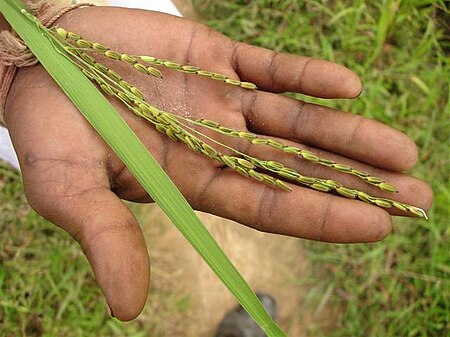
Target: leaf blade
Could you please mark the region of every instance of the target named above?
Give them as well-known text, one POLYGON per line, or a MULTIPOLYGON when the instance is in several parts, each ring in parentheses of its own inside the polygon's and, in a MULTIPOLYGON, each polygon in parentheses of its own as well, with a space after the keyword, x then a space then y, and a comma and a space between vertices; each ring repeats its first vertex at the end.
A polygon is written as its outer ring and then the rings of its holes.
POLYGON ((126 165, 139 182, 164 211, 194 248, 233 294, 244 308, 255 320, 258 324, 269 337, 279 337, 287 336, 269 316, 256 296, 236 269, 229 260, 193 211, 189 204, 149 152, 108 101, 74 64, 57 52, 49 37, 45 35, 45 28, 38 23, 33 21, 22 12, 26 9, 19 0, 5 0, 0 3, 0 10, 15 30, 22 38, 47 71, 90 123, 126 165))

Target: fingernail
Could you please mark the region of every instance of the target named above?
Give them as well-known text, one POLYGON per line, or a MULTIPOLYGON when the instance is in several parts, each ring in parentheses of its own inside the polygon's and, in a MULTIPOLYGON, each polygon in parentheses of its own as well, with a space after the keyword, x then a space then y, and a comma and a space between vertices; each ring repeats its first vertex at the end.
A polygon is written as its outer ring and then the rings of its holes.
POLYGON ((109 315, 114 318, 115 318, 114 314, 111 307, 110 308, 109 304, 106 303, 107 310, 109 315))
POLYGON ((115 318, 116 316, 115 317, 111 307, 109 306, 108 301, 107 303, 105 298, 106 311, 108 312, 108 315, 115 318))

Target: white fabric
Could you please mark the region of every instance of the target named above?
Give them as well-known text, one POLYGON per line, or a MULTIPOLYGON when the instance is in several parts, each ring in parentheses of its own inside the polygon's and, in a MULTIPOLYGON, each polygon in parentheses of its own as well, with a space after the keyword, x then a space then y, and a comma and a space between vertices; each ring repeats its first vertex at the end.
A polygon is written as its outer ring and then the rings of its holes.
POLYGON ((180 12, 177 9, 173 3, 169 0, 108 0, 108 4, 112 6, 117 6, 133 8, 138 8, 157 11, 171 14, 181 16, 180 12))
MULTIPOLYGON (((181 16, 181 14, 170 0, 111 0, 107 3, 112 6, 116 6, 134 8, 138 8, 168 13, 174 15, 181 16)), ((8 131, 4 128, 0 127, 0 159, 5 161, 9 163, 13 166, 19 169, 19 165, 18 160, 10 139, 8 131)))
POLYGON ((9 163, 14 167, 18 169, 19 165, 17 157, 12 145, 9 135, 8 130, 4 128, 0 127, 0 159, 1 159, 9 163))

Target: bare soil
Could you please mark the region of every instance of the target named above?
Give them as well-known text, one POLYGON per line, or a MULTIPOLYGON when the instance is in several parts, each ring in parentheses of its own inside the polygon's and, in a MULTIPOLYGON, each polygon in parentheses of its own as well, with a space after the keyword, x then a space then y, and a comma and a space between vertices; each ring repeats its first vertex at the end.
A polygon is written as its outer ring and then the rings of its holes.
MULTIPOLYGON (((175 310, 169 315, 172 326, 166 326, 165 329, 171 329, 172 336, 177 336, 178 331, 173 325, 184 328, 179 330, 180 336, 210 337, 214 335, 215 329, 226 313, 236 305, 236 301, 215 275, 182 236, 166 216, 156 207, 145 206, 144 216, 140 220, 145 232, 152 261, 152 286, 156 293, 161 294, 161 289, 165 289, 168 297, 177 296, 178 299, 187 299, 189 304, 187 309, 182 312, 175 310)), ((303 316, 298 310, 303 311, 301 304, 305 291, 299 284, 308 268, 308 264, 300 240, 271 234, 262 233, 233 222, 203 213, 199 213, 200 218, 234 264, 255 291, 267 293, 276 298, 279 308, 279 321, 290 336, 302 337, 306 335, 300 325, 299 318, 303 316)), ((154 300, 158 301, 160 305, 170 299, 154 298, 150 295, 149 307, 144 315, 155 315, 154 300)))

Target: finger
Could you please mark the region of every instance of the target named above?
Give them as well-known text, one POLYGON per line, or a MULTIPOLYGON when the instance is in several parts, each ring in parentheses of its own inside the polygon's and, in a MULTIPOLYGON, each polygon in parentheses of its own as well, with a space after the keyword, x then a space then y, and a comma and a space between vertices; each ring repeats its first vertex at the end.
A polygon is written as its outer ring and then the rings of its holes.
POLYGON ((22 165, 27 196, 31 204, 40 214, 69 232, 79 243, 87 257, 95 273, 96 279, 104 294, 113 315, 119 319, 127 321, 135 318, 142 310, 146 302, 149 285, 149 261, 144 239, 136 219, 116 195, 106 188, 107 180, 101 183, 102 179, 93 179, 97 174, 88 168, 81 170, 79 166, 74 167, 69 164, 62 164, 55 160, 50 168, 45 161, 29 160, 27 164, 22 165))
POLYGON ((301 93, 318 97, 329 98, 353 98, 360 94, 362 87, 360 80, 357 75, 343 66, 331 62, 283 53, 279 53, 266 49, 236 42, 233 49, 232 60, 234 69, 242 80, 249 81, 255 83, 260 89, 275 92, 284 92, 288 91, 301 93))
POLYGON ((368 163, 375 166, 397 171, 401 171, 411 168, 416 163, 418 156, 417 147, 411 139, 401 132, 393 129, 379 122, 330 108, 308 103, 269 93, 255 91, 242 93, 242 109, 248 124, 249 129, 257 133, 289 139, 333 152, 368 163))
POLYGON ((199 209, 224 217, 228 218, 262 231, 321 241, 341 243, 364 242, 371 242, 383 239, 391 232, 391 217, 382 209, 353 200, 343 198, 292 185, 292 193, 273 188, 243 177, 228 169, 223 169, 221 173, 211 180, 203 194, 199 204, 199 209))

